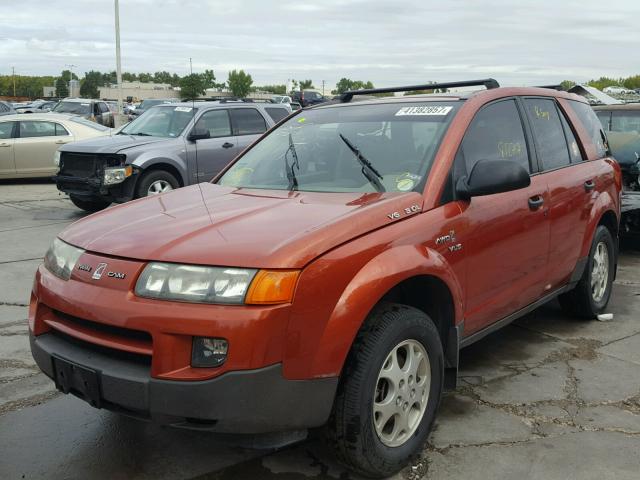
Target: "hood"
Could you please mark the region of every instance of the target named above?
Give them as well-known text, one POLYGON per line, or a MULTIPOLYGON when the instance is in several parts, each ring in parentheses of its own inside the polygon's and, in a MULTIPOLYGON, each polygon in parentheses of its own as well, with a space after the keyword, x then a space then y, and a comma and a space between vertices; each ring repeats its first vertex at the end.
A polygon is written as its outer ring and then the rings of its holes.
POLYGON ((93 153, 119 153, 134 148, 155 143, 172 141, 176 138, 151 137, 145 136, 134 136, 130 135, 116 134, 117 135, 105 136, 71 143, 60 148, 59 151, 64 152, 93 153))
POLYGON ((140 260, 153 260, 182 263, 262 268, 301 268, 316 257, 348 240, 391 223, 390 214, 421 203, 421 196, 417 193, 323 193, 236 189, 205 183, 157 196, 149 197, 105 210, 74 223, 61 233, 60 238, 69 243, 92 252, 140 260))

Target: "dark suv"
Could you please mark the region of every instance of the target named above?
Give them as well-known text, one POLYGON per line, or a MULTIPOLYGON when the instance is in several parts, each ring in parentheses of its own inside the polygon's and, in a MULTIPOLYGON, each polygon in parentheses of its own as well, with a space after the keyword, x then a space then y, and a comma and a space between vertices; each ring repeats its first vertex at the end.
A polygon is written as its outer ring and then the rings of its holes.
POLYGON ((631 235, 636 238, 640 237, 640 103, 621 104, 597 106, 594 109, 607 135, 610 147, 615 158, 621 166, 623 181, 622 219, 621 224, 623 233, 631 235))
POLYGON ((82 117, 108 127, 114 127, 114 116, 106 102, 101 100, 66 98, 58 103, 52 110, 54 113, 65 114, 82 117))
POLYGON ((323 95, 318 92, 314 90, 302 90, 292 92, 291 97, 293 102, 299 103, 302 107, 306 107, 312 105, 318 104, 328 101, 323 95))

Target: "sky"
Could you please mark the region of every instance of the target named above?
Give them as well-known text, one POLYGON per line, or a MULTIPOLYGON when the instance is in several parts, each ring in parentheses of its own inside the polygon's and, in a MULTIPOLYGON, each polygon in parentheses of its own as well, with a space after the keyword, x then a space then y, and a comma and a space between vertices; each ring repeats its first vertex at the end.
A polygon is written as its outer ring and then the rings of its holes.
MULTIPOLYGON (((193 59, 194 72, 213 69, 218 81, 226 81, 228 70, 243 69, 252 75, 255 85, 283 84, 289 79, 311 79, 318 88, 324 79, 328 92, 341 77, 373 82, 376 87, 491 77, 506 85, 529 85, 552 84, 568 78, 579 82, 604 75, 614 77, 640 74, 640 0, 601 1, 523 0, 415 0, 323 0, 311 3, 305 0, 255 1, 231 0, 120 0, 122 71, 140 72, 169 71, 183 75, 189 73, 189 56, 193 59)), ((13 67, 23 75, 56 75, 68 65, 81 75, 88 70, 115 71, 114 0, 0 0, 0 75, 10 74, 13 67)))

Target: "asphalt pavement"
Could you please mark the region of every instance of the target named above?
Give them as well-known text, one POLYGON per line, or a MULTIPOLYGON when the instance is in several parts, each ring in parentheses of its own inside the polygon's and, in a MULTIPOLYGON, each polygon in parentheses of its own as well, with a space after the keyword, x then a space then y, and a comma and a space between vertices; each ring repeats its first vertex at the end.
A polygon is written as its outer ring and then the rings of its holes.
MULTIPOLYGON (((640 480, 640 253, 632 245, 624 247, 610 309, 615 317, 609 322, 581 321, 566 317, 555 302, 539 309, 510 326, 461 351, 460 387, 445 396, 433 434, 421 457, 393 479, 616 479, 640 480)), ((270 439, 229 437, 157 426, 92 408, 76 398, 56 393, 52 382, 36 369, 29 350, 27 331, 27 307, 34 271, 57 232, 84 215, 46 181, 0 181, 0 396, 0 478, 5 479, 225 479, 356 479, 336 463, 317 435, 277 451, 255 448, 270 439)))

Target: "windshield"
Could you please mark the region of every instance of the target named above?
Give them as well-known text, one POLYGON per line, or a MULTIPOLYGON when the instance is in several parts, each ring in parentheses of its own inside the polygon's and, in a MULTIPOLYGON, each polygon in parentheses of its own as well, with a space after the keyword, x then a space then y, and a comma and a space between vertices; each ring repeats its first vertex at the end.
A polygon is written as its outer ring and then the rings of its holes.
POLYGON ((175 106, 157 106, 148 110, 123 128, 119 133, 121 134, 162 137, 175 137, 179 136, 194 116, 197 110, 191 107, 175 106))
POLYGON ((91 114, 91 108, 90 103, 76 102, 69 102, 61 101, 53 110, 54 112, 61 113, 70 113, 82 115, 87 115, 91 114))
POLYGON ((218 182, 222 185, 243 188, 339 192, 409 191, 418 189, 423 185, 442 137, 459 106, 459 102, 423 102, 413 103, 348 106, 305 111, 292 117, 252 148, 233 165, 218 182))

